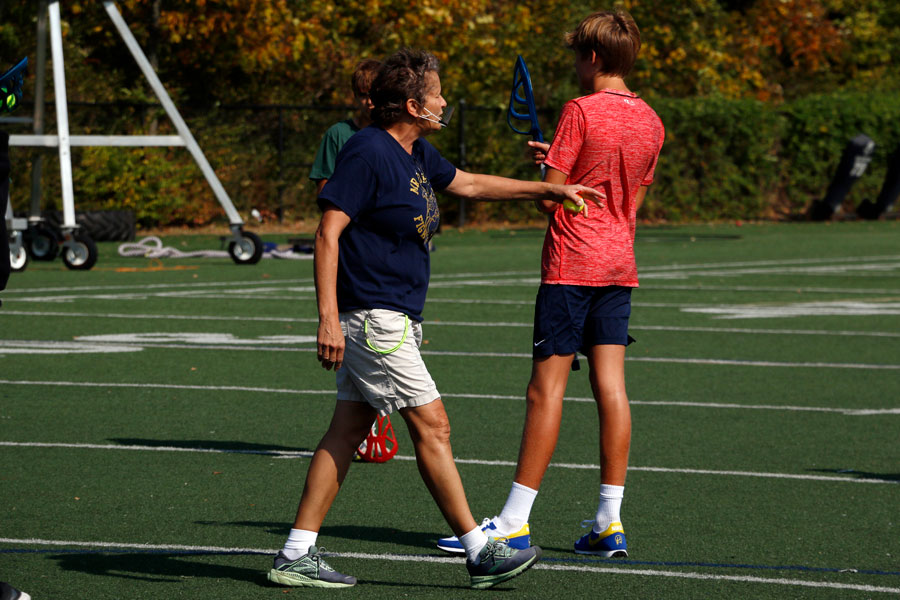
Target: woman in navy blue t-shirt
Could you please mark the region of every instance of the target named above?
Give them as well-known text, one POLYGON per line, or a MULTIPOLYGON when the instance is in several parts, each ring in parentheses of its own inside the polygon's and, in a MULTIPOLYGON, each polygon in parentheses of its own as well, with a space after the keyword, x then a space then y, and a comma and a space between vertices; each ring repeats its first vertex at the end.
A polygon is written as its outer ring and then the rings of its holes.
POLYGON ((315 241, 315 276, 319 317, 316 355, 324 368, 336 370, 337 399, 331 424, 318 445, 309 468, 294 526, 268 577, 272 581, 289 586, 346 587, 357 581, 326 566, 315 545, 318 532, 357 451, 376 417, 398 411, 408 426, 421 476, 448 523, 465 550, 472 587, 487 588, 523 573, 541 557, 539 547, 510 548, 505 540, 489 539, 472 517, 451 450, 448 418, 439 393, 420 356, 422 313, 430 275, 429 242, 440 222, 436 189, 466 198, 482 200, 569 200, 582 205, 581 192, 599 204, 602 196, 591 188, 514 180, 459 171, 423 138, 445 126, 440 119, 447 104, 441 94, 437 59, 429 53, 406 49, 385 60, 370 90, 374 124, 351 136, 338 155, 334 173, 317 198, 323 211, 315 241))

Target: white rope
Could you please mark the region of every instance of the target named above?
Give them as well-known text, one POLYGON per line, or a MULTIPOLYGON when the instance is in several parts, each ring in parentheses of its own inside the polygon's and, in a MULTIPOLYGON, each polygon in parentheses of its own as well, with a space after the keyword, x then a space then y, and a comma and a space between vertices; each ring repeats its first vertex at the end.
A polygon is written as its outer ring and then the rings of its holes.
MULTIPOLYGON (((149 236, 137 242, 120 244, 118 248, 118 255, 125 257, 164 258, 230 258, 229 252, 222 250, 202 250, 185 252, 170 246, 164 246, 160 238, 155 236, 149 236)), ((263 258, 297 259, 310 259, 312 255, 294 252, 293 249, 281 250, 276 249, 263 251, 263 258)))
POLYGON ((118 255, 125 257, 168 258, 216 257, 229 257, 228 251, 205 250, 189 252, 184 252, 170 246, 165 248, 160 238, 155 236, 151 236, 134 243, 123 243, 118 248, 118 255))

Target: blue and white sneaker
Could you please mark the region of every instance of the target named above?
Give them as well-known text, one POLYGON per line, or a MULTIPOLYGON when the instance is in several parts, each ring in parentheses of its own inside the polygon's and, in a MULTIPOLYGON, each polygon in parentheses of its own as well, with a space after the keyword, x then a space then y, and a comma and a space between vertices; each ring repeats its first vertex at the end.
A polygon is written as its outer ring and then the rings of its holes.
MULTIPOLYGON (((576 554, 600 556, 606 558, 624 558, 628 556, 626 538, 622 524, 614 521, 606 530, 600 533, 596 533, 592 530, 575 542, 574 549, 576 554)), ((586 523, 593 525, 594 521, 584 521, 582 527, 586 523)))
MULTIPOLYGON (((531 544, 529 523, 525 523, 518 531, 505 535, 499 532, 497 527, 493 520, 498 518, 495 515, 494 519, 485 518, 482 523, 481 529, 487 536, 506 540, 508 546, 513 549, 522 550, 529 548, 531 544)), ((446 552, 454 554, 465 554, 465 549, 459 539, 455 536, 440 539, 437 544, 438 548, 446 552)))

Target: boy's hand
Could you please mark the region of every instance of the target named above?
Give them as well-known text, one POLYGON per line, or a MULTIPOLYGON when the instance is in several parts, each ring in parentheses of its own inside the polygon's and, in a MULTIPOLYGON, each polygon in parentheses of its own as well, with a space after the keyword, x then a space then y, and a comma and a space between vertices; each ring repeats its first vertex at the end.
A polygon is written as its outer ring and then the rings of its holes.
POLYGON ((550 145, 549 143, 541 142, 532 140, 527 142, 528 146, 532 148, 532 157, 536 166, 540 166, 546 158, 550 145))

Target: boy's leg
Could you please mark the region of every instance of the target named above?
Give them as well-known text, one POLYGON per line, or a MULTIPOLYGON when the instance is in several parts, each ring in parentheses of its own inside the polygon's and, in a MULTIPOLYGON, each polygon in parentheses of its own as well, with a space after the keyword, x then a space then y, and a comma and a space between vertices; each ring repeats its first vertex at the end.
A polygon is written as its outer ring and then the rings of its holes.
POLYGON ((502 511, 491 523, 499 533, 513 537, 521 537, 530 543, 530 530, 527 526, 531 510, 543 478, 552 458, 558 439, 561 421, 563 399, 574 354, 540 357, 533 361, 532 375, 526 393, 526 414, 514 482, 502 511))
POLYGON ((317 446, 309 468, 293 528, 317 532, 337 494, 359 445, 371 429, 371 425, 378 413, 366 403, 350 401, 337 401, 330 426, 317 446))
MULTIPOLYGON (((534 360, 532 374, 526 394, 526 415, 516 472, 509 496, 500 514, 492 520, 485 519, 482 529, 489 535, 506 537, 512 547, 519 549, 530 547, 530 530, 528 523, 531 509, 544 475, 550 463, 558 438, 561 420, 563 399, 574 354, 545 356, 534 360)), ((440 549, 453 553, 461 553, 463 549, 458 538, 442 538, 437 545, 440 549)))
POLYGON ((625 345, 598 345, 592 347, 588 354, 590 369, 590 380, 594 396, 597 403, 600 425, 600 448, 601 482, 609 485, 624 486, 625 484, 631 436, 631 414, 625 387, 625 373, 624 369, 625 345))
POLYGON ((590 368, 590 381, 598 409, 600 424, 600 452, 601 474, 600 498, 591 531, 575 542, 575 553, 609 557, 627 557, 627 544, 620 514, 626 476, 631 433, 631 422, 630 409, 625 389, 624 367, 625 345, 593 345, 588 352, 590 368))
POLYGON ((526 396, 526 414, 514 482, 537 491, 551 460, 558 438, 561 420, 563 399, 573 358, 573 354, 542 357, 534 360, 531 379, 528 385, 526 396))

